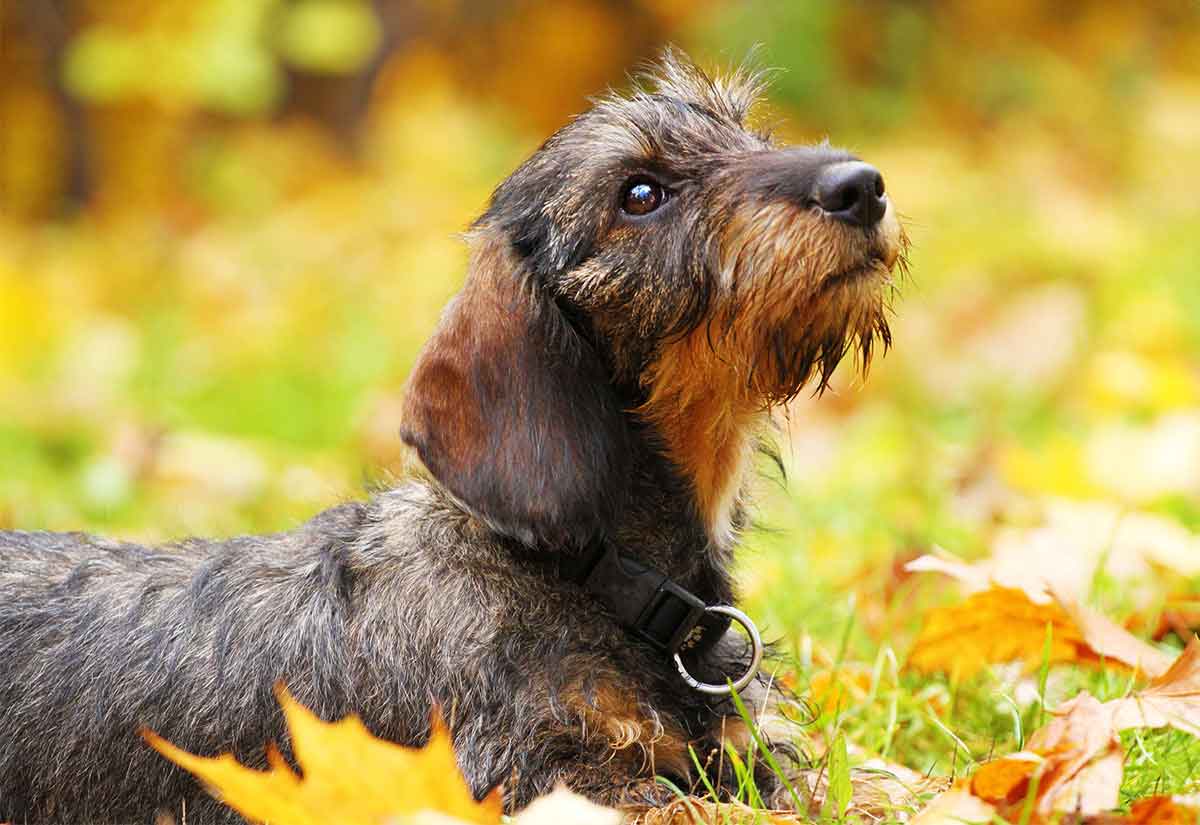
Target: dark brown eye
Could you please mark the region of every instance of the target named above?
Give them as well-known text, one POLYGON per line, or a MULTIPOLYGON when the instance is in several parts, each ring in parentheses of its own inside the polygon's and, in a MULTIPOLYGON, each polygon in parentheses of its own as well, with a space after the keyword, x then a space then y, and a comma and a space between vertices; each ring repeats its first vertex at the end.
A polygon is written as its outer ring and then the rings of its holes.
POLYGON ((630 180, 625 186, 623 192, 621 209, 627 214, 637 216, 649 214, 661 206, 665 199, 663 187, 654 180, 643 177, 638 177, 630 180))

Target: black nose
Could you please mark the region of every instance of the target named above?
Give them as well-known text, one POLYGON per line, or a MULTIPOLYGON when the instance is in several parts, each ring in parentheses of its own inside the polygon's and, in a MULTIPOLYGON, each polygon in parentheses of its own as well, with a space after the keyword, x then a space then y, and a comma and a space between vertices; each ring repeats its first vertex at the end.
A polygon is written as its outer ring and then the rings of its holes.
POLYGON ((814 190, 814 198, 818 206, 833 218, 865 228, 873 227, 882 219, 887 207, 883 178, 879 171, 869 164, 859 161, 845 161, 826 166, 818 174, 814 190))

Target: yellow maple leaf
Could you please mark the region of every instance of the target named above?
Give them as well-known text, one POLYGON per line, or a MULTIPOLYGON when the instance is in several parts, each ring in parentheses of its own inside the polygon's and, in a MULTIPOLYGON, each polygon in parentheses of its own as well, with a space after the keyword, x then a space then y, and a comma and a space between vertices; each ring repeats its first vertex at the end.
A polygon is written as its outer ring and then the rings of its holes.
POLYGON ((343 825, 380 825, 417 812, 435 812, 480 825, 498 825, 502 811, 500 788, 493 790, 481 803, 475 800, 458 767, 449 732, 435 711, 429 743, 421 749, 406 748, 373 737, 358 718, 351 716, 335 723, 326 723, 299 704, 281 687, 276 691, 291 733, 293 750, 303 776, 297 776, 274 746, 267 746, 268 770, 260 771, 240 765, 230 753, 214 757, 199 757, 180 749, 150 731, 142 731, 149 744, 172 761, 196 775, 215 795, 249 820, 277 825, 324 825, 335 821, 343 825))

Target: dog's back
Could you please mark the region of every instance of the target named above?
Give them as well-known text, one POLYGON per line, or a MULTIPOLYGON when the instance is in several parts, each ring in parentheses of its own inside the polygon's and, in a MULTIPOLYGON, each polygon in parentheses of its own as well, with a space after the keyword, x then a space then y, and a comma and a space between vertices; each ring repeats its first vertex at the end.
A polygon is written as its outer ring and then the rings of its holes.
POLYGON ((292 533, 215 542, 190 541, 157 550, 78 534, 0 532, 0 821, 133 821, 152 817, 166 799, 192 808, 188 819, 205 822, 202 808, 210 806, 187 775, 168 767, 138 736, 144 725, 201 753, 232 750, 251 763, 261 762, 263 744, 283 737, 271 688, 281 680, 303 701, 331 719, 350 711, 352 634, 349 610, 353 585, 348 550, 364 518, 365 506, 353 504, 330 510, 292 533))

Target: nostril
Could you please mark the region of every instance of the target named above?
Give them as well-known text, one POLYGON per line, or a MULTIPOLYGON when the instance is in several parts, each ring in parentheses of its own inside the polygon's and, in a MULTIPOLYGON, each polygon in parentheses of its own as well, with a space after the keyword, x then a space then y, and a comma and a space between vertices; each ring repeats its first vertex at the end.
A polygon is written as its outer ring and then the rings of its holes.
POLYGON ((878 223, 886 210, 885 188, 882 176, 874 167, 859 161, 846 161, 829 165, 820 171, 814 189, 814 200, 821 209, 832 217, 845 222, 868 228, 878 223))
POLYGON ((833 191, 828 198, 824 199, 819 198, 822 207, 828 211, 836 212, 851 209, 857 204, 861 196, 859 188, 852 186, 844 186, 833 191))

